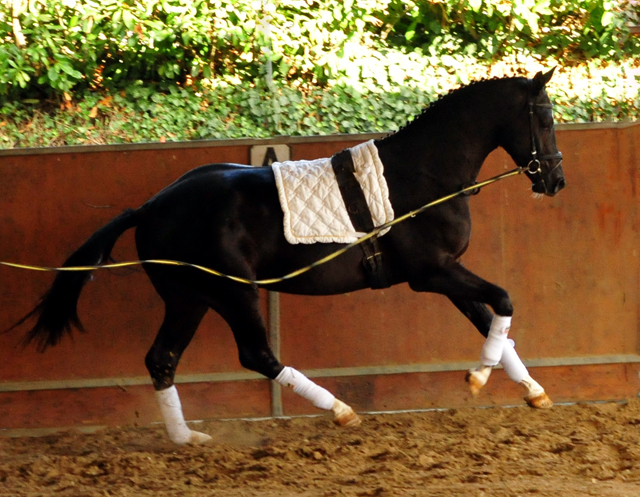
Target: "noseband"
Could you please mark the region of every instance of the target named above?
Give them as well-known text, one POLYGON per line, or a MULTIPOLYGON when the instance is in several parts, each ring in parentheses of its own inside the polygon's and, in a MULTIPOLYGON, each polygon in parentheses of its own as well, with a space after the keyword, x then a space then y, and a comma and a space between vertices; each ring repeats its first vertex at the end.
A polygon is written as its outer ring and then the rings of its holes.
POLYGON ((541 161, 554 160, 558 161, 554 167, 547 173, 551 174, 554 170, 561 166, 563 157, 561 152, 550 154, 539 155, 536 147, 534 131, 534 106, 537 107, 552 108, 552 104, 548 103, 534 103, 532 98, 529 99, 529 116, 530 126, 531 148, 531 154, 532 158, 524 169, 532 176, 539 174, 540 180, 533 183, 542 182, 546 193, 548 191, 542 172, 541 165, 541 161))

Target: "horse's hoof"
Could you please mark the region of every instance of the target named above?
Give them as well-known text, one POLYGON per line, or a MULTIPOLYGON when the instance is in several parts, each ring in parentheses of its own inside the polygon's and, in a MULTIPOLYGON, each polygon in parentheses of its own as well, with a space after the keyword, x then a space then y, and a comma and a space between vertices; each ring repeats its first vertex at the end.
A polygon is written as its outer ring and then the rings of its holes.
POLYGON ((553 403, 546 393, 544 392, 532 396, 528 396, 524 398, 524 399, 528 406, 539 409, 545 409, 553 407, 553 403))
POLYGON ((335 398, 332 410, 334 413, 334 423, 341 426, 355 427, 361 425, 361 420, 352 408, 341 401, 335 398))
POLYGON ((212 441, 212 437, 204 433, 199 432, 191 430, 189 439, 187 443, 189 445, 201 445, 206 444, 212 441))
POLYGON ((478 395, 480 391, 488 381, 488 375, 479 370, 475 369, 467 372, 465 379, 469 386, 471 392, 474 396, 478 395))
POLYGON ((355 427, 361 425, 361 420, 356 413, 352 411, 351 413, 345 416, 337 417, 333 420, 337 425, 349 427, 355 427))

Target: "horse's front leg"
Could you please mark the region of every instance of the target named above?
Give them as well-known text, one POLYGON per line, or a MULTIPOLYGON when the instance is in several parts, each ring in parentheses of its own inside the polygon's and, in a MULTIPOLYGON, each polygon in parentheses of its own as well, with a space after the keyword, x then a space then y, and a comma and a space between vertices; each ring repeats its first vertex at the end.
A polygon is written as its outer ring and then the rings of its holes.
MULTIPOLYGON (((539 408, 548 408, 552 406, 552 402, 543 389, 531 376, 515 350, 515 341, 507 339, 500 362, 510 379, 523 387, 525 391, 524 399, 530 407, 539 408)), ((456 307, 470 320, 483 336, 487 337, 491 328, 494 316, 485 304, 469 300, 450 298, 456 307)), ((492 369, 491 367, 481 368, 470 371, 466 376, 473 394, 477 394, 487 380, 492 369)))
POLYGON ((461 310, 467 315, 486 338, 482 351, 480 367, 469 372, 467 379, 473 392, 477 393, 486 383, 493 367, 502 362, 509 376, 518 383, 526 382, 522 385, 529 389, 526 398, 529 405, 535 398, 536 407, 549 407, 551 401, 537 400, 540 395, 546 396, 543 389, 531 378, 508 339, 513 307, 509 296, 506 291, 498 286, 488 282, 469 271, 460 264, 456 263, 450 266, 431 271, 427 277, 409 282, 412 289, 443 294, 456 302, 464 302, 485 303, 491 306, 495 312, 495 316, 484 306, 479 307, 470 305, 461 310))

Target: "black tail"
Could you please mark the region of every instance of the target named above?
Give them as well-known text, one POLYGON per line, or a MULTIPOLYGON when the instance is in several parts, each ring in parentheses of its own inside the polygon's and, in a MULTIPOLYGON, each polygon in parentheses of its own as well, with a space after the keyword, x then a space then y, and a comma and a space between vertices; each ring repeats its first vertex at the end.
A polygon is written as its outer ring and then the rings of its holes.
MULTIPOLYGON (((63 272, 58 273, 50 289, 42 298, 40 303, 28 314, 12 327, 13 329, 32 317, 38 316, 38 320, 34 327, 28 333, 24 341, 25 346, 35 341, 37 345, 37 349, 42 352, 50 346, 56 345, 66 333, 71 334, 73 326, 84 332, 82 325, 77 314, 77 302, 83 287, 90 277, 91 271, 63 272)), ((137 225, 138 221, 137 211, 127 210, 112 220, 96 232, 64 262, 63 267, 97 265, 103 262, 109 258, 111 251, 117 240, 125 231, 137 225)))

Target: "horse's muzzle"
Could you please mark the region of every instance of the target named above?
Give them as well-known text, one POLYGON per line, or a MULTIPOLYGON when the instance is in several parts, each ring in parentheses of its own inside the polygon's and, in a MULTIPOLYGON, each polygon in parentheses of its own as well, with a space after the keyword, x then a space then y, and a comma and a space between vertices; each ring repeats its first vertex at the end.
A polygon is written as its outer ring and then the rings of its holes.
POLYGON ((553 197, 566 186, 566 182, 560 161, 550 172, 540 178, 539 180, 534 182, 532 186, 532 191, 536 193, 542 194, 553 197))
POLYGON ((566 186, 566 180, 563 178, 561 178, 555 182, 551 184, 541 181, 537 182, 532 185, 532 191, 539 194, 543 194, 547 196, 553 197, 561 190, 566 186))

